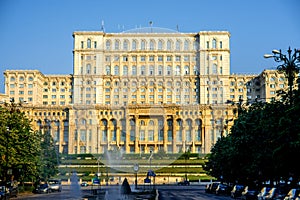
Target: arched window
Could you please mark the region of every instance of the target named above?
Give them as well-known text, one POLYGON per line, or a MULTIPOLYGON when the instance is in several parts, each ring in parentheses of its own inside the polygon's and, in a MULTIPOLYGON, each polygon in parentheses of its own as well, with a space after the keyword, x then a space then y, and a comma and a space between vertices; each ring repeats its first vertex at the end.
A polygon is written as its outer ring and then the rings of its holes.
POLYGON ((91 48, 91 40, 89 38, 87 41, 87 48, 91 48))
POLYGON ((15 77, 11 76, 13 77, 10 77, 10 81, 15 81, 15 77))
POLYGON ((143 40, 141 42, 141 50, 145 50, 146 46, 146 42, 147 41, 143 40))
POLYGON ((114 75, 119 75, 119 66, 115 66, 114 69, 114 75))
POLYGON ((132 50, 136 50, 137 48, 137 44, 136 40, 133 40, 132 43, 132 50))
POLYGON ((106 43, 106 50, 110 50, 111 48, 111 44, 110 40, 107 40, 106 43))
POLYGON ((101 119, 101 125, 103 126, 107 126, 107 120, 103 119, 102 121, 101 119))
POLYGON ((155 48, 155 41, 154 40, 150 40, 149 46, 150 50, 154 50, 155 48))
POLYGON ((110 66, 106 66, 106 75, 111 75, 111 67, 110 66))
POLYGON ((212 42, 212 48, 215 49, 216 49, 216 39, 213 39, 212 42))
POLYGON ((149 126, 154 126, 154 121, 152 120, 149 121, 149 126))
POLYGON ((167 43, 167 50, 171 50, 172 46, 172 44, 171 40, 168 40, 167 43))
POLYGON ((127 66, 123 66, 123 75, 128 75, 128 67, 127 66))
POLYGON ((181 48, 181 42, 182 41, 178 40, 176 42, 176 49, 178 52, 181 48))
POLYGON ((184 50, 187 51, 189 50, 189 41, 187 40, 185 40, 184 45, 184 50))
POLYGON ((123 50, 128 50, 128 41, 126 39, 123 43, 123 50))
POLYGON ((145 125, 145 121, 143 120, 141 120, 140 123, 141 126, 144 126, 145 125))
POLYGON ((162 40, 159 40, 158 43, 158 50, 162 50, 163 48, 163 44, 162 40))
POLYGON ((177 126, 182 126, 183 124, 181 119, 177 119, 179 120, 176 120, 177 124, 177 126))

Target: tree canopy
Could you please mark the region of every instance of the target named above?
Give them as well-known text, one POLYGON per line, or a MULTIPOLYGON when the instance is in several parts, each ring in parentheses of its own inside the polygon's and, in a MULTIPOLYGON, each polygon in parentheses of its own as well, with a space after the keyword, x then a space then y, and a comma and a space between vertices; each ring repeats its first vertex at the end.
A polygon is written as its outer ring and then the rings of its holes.
POLYGON ((1 156, 0 163, 0 180, 4 181, 17 180, 22 181, 28 181, 37 180, 41 176, 44 178, 54 175, 57 171, 57 164, 56 153, 53 144, 51 141, 51 136, 44 134, 40 131, 34 131, 31 126, 31 121, 26 117, 25 113, 20 111, 19 107, 16 103, 13 102, 9 103, 5 103, 4 106, 0 106, 0 152, 1 156), (53 156, 55 153, 55 160, 53 160, 53 156), (45 168, 49 168, 46 171, 45 168))
POLYGON ((275 101, 268 103, 257 102, 246 108, 241 109, 238 117, 234 122, 229 136, 220 138, 212 149, 205 167, 209 174, 216 177, 222 177, 224 181, 231 182, 249 183, 258 182, 260 183, 271 180, 275 181, 292 179, 293 181, 300 180, 300 173, 296 163, 297 158, 300 154, 300 93, 298 89, 294 94, 293 103, 286 99, 283 101, 275 101))

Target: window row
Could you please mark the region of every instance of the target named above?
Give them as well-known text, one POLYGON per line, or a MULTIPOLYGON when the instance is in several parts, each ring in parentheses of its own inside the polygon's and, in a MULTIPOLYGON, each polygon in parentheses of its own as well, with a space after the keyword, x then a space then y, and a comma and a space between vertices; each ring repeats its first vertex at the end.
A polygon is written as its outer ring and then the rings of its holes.
POLYGON ((157 40, 152 39, 148 40, 144 39, 140 40, 135 39, 131 40, 131 41, 127 39, 123 40, 115 39, 116 40, 111 40, 107 39, 105 43, 105 50, 158 50, 167 50, 171 51, 174 50, 179 51, 183 50, 186 51, 190 51, 192 50, 197 51, 199 48, 199 42, 197 41, 192 41, 187 39, 183 41, 183 40, 179 39, 175 40, 176 41, 170 39, 166 40, 161 39, 157 40))
MULTIPOLYGON (((189 75, 191 74, 190 69, 191 67, 187 65, 183 67, 178 65, 174 67, 170 66, 165 66, 160 65, 156 67, 152 65, 148 66, 143 65, 139 67, 135 66, 128 67, 127 65, 121 67, 117 65, 113 67, 108 65, 105 68, 105 75, 155 75, 189 75)), ((193 75, 199 75, 199 69, 196 65, 193 68, 193 75)))
MULTIPOLYGON (((150 80, 148 84, 146 81, 142 81, 138 82, 134 80, 133 80, 130 82, 124 81, 123 84, 123 86, 139 87, 146 86, 153 86, 164 87, 162 86, 169 87, 175 86, 178 87, 182 87, 180 86, 188 87, 192 86, 192 85, 190 81, 168 81, 164 82, 159 80, 155 82, 151 80, 150 80)), ((110 81, 105 81, 105 86, 109 86, 109 87, 114 85, 115 86, 120 86, 120 82, 118 81, 113 82, 113 83, 110 81)), ((195 86, 196 84, 198 82, 195 82, 195 86)))
POLYGON ((149 61, 147 62, 153 62, 158 61, 156 62, 161 62, 165 61, 170 62, 174 61, 179 62, 183 61, 185 62, 194 61, 198 61, 198 57, 197 56, 183 55, 174 55, 176 56, 170 55, 165 56, 161 55, 156 55, 158 56, 152 55, 147 56, 145 55, 138 56, 134 55, 133 56, 121 55, 123 56, 117 55, 112 55, 114 56, 109 55, 104 57, 106 62, 116 61, 120 61, 120 59, 122 59, 121 61, 125 62, 130 61, 134 62, 138 61, 143 62, 149 61))
MULTIPOLYGON (((23 76, 19 76, 19 80, 20 82, 24 82, 25 81, 25 77, 23 76)), ((11 83, 12 82, 16 81, 16 77, 12 76, 10 78, 11 83)), ((28 79, 29 83, 30 82, 34 80, 33 76, 29 76, 28 79)))

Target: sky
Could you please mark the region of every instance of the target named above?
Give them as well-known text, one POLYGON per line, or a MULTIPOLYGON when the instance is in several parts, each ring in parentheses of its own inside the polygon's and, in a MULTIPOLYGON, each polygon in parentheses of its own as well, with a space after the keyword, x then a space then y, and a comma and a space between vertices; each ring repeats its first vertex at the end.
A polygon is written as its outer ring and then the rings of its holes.
POLYGON ((201 31, 229 31, 231 35, 230 41, 231 57, 231 73, 251 73, 259 74, 265 69, 275 69, 278 64, 273 59, 264 59, 263 54, 270 53, 274 49, 281 49, 285 54, 288 47, 300 49, 300 0, 186 0, 182 1, 166 0, 129 0, 125 1, 119 0, 0 0, 0 93, 4 93, 4 77, 3 72, 7 70, 28 69, 40 70, 43 74, 73 74, 73 39, 72 34, 76 31, 100 31, 102 20, 104 24, 105 32, 120 32, 138 27, 147 27, 152 20, 152 26, 173 29, 185 33, 195 33, 201 31))

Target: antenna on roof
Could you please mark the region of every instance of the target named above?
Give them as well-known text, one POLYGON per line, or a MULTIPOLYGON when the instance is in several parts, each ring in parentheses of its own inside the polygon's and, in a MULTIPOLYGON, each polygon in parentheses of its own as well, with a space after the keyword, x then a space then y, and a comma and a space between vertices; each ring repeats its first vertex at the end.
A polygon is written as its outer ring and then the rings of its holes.
POLYGON ((179 33, 179 25, 177 23, 176 28, 176 29, 179 33))
POLYGON ((101 31, 105 32, 103 31, 105 31, 104 26, 104 20, 102 20, 101 23, 101 31))

